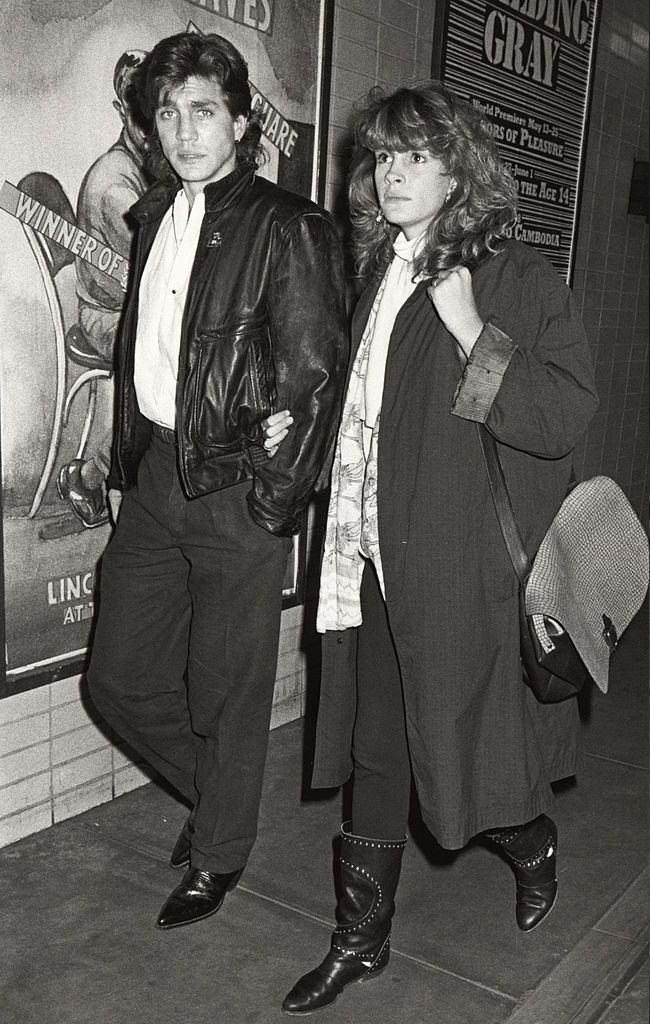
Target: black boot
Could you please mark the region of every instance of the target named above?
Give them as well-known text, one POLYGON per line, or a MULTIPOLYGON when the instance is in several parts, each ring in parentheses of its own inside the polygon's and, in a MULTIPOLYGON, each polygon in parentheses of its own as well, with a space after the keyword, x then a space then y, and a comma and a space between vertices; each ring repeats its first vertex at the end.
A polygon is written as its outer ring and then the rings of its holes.
POLYGON ((556 866, 557 838, 557 826, 548 816, 542 815, 522 826, 486 832, 487 837, 500 847, 514 871, 517 884, 516 918, 519 928, 524 931, 531 931, 547 916, 555 902, 557 891, 556 866))
POLYGON ((283 1011, 289 1014, 307 1014, 333 1003, 348 984, 377 976, 386 966, 389 960, 391 922, 394 911, 394 901, 406 839, 395 841, 374 840, 353 835, 345 830, 347 822, 341 827, 341 850, 339 862, 341 893, 337 910, 337 926, 333 934, 330 951, 319 966, 301 978, 286 997, 282 1005, 283 1011))

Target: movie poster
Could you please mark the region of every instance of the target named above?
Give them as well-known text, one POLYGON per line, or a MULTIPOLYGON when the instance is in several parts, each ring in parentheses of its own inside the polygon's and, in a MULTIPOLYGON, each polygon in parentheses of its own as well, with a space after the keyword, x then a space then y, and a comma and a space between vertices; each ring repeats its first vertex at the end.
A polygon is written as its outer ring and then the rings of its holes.
POLYGON ((597 14, 597 0, 447 0, 439 8, 437 53, 434 57, 434 71, 445 83, 471 102, 492 123, 495 140, 517 183, 520 214, 512 236, 539 249, 566 280, 570 281, 574 252, 580 181, 590 90, 591 70, 597 14))
MULTIPOLYGON (((112 354, 126 287, 131 231, 127 210, 147 188, 140 137, 129 115, 126 87, 133 69, 160 38, 181 31, 225 34, 248 60, 254 108, 261 120, 268 159, 261 173, 285 187, 317 199, 327 3, 314 0, 52 0, 5 0, 0 8, 2 120, 0 167, 1 358, 0 381, 4 611, 6 666, 5 695, 65 675, 80 665, 91 640, 98 562, 111 531, 104 502, 95 500, 107 470, 113 401, 112 354)), ((296 558, 288 568, 286 595, 297 589, 296 558)))

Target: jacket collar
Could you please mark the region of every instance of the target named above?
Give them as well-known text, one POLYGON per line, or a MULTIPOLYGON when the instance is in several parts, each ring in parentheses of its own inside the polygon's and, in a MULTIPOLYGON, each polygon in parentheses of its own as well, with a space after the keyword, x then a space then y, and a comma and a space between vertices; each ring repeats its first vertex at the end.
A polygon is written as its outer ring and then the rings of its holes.
MULTIPOLYGON (((232 205, 241 194, 252 186, 255 176, 255 167, 247 163, 239 164, 229 175, 206 186, 205 191, 205 207, 206 215, 221 211, 232 205)), ((179 189, 177 184, 171 185, 158 181, 148 191, 131 209, 131 213, 141 224, 160 219, 172 203, 179 189)))

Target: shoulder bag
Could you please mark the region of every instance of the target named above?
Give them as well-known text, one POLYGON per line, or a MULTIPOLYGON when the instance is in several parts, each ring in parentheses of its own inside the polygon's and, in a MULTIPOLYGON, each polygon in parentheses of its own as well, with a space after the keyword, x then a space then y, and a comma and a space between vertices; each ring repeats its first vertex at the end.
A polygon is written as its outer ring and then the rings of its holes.
POLYGON ((501 532, 519 584, 520 649, 524 680, 541 703, 559 701, 575 695, 590 679, 606 694, 608 687, 609 659, 623 633, 642 604, 648 589, 648 541, 645 531, 620 487, 612 479, 600 475, 571 487, 530 565, 513 511, 495 439, 481 423, 476 425, 501 532))

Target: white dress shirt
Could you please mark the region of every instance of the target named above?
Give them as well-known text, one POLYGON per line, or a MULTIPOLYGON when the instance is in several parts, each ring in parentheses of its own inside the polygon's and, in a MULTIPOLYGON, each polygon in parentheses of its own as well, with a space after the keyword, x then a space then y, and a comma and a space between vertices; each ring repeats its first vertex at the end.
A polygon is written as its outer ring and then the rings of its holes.
POLYGON ((176 408, 175 397, 180 347, 181 327, 190 275, 194 261, 205 208, 204 192, 200 192, 195 198, 191 210, 185 193, 181 188, 173 204, 164 216, 155 238, 143 272, 140 288, 135 354, 134 380, 139 409, 145 417, 164 427, 175 428, 176 408))

